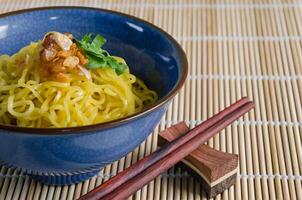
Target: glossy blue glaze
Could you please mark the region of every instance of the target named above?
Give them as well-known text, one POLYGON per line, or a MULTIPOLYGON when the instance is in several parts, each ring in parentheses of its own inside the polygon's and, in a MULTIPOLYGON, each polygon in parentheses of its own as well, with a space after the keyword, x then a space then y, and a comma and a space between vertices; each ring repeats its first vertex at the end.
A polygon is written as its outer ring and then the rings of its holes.
MULTIPOLYGON (((53 174, 59 176, 63 176, 68 172, 74 175, 84 173, 86 178, 90 172, 96 172, 102 167, 119 159, 135 148, 150 134, 161 118, 166 108, 164 107, 152 113, 130 123, 115 127, 99 131, 93 131, 79 134, 55 135, 37 135, 14 133, 0 129, 0 145, 1 149, 0 154, 0 160, 5 162, 7 165, 16 166, 22 169, 25 173, 38 175, 42 173, 47 176, 53 174)), ((44 178, 33 176, 47 184, 62 184, 62 179, 57 183, 44 178)), ((70 184, 75 182, 65 182, 65 184, 70 184)), ((76 182, 80 181, 79 176, 76 182)))
MULTIPOLYGON (((171 95, 171 91, 179 84, 181 75, 186 73, 186 61, 174 40, 158 29, 145 22, 132 17, 109 11, 86 8, 73 8, 55 8, 31 10, 11 14, 0 17, 0 54, 12 54, 31 42, 41 39, 45 33, 52 31, 69 32, 78 38, 87 33, 98 33, 104 36, 107 40, 105 48, 113 55, 124 57, 130 68, 131 72, 143 79, 148 86, 157 91, 161 99, 171 95)), ((0 161, 7 165, 19 168, 38 180, 48 184, 69 184, 79 182, 93 175, 103 166, 119 159, 134 149, 149 135, 160 120, 166 109, 168 101, 150 112, 139 117, 113 127, 96 130, 87 130, 82 133, 54 134, 34 134, 0 128, 0 161)))

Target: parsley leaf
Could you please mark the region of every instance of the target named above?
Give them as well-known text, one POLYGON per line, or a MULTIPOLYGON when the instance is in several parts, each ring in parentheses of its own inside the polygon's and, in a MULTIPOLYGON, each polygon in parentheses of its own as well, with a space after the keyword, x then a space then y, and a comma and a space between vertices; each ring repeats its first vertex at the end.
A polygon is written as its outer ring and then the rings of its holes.
POLYGON ((102 36, 98 34, 92 40, 92 35, 91 33, 83 36, 84 37, 80 40, 76 40, 76 42, 85 52, 88 59, 88 62, 87 67, 90 69, 109 67, 115 70, 115 72, 119 75, 123 73, 127 68, 127 65, 124 64, 119 62, 111 56, 110 55, 107 51, 101 48, 106 42, 106 39, 102 37, 102 36))

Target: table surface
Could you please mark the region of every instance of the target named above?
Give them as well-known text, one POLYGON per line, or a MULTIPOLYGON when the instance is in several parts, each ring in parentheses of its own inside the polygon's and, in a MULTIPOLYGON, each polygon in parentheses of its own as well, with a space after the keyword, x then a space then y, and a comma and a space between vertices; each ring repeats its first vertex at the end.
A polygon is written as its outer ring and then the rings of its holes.
MULTIPOLYGON (((212 139, 207 144, 214 148, 223 151, 240 154, 239 171, 235 186, 218 195, 215 199, 302 199, 301 181, 302 177, 302 36, 302 1, 284 0, 210 1, 179 0, 175 1, 153 0, 148 1, 130 0, 76 1, 4 0, 0 0, 0 13, 31 7, 37 7, 55 5, 78 5, 111 9, 130 14, 147 20, 162 28, 176 38, 186 52, 189 62, 189 77, 185 86, 174 100, 160 124, 145 142, 126 157, 105 168, 102 172, 106 177, 98 176, 77 185, 58 187, 41 185, 16 171, 2 167, 0 179, 0 199, 75 199, 86 193, 106 180, 109 174, 113 175, 135 162, 156 149, 158 132, 183 119, 192 127, 211 116, 226 106, 243 96, 247 96, 255 101, 256 106, 254 110, 212 139)), ((187 199, 192 200, 207 199, 198 181, 185 171, 179 168, 172 168, 167 173, 159 177, 136 193, 131 199, 187 199)))

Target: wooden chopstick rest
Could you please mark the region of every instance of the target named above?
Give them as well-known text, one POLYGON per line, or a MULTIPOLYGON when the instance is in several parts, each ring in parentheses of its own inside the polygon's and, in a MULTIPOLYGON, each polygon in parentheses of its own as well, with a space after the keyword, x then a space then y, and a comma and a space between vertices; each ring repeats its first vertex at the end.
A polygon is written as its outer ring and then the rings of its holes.
MULTIPOLYGON (((199 179, 204 189, 209 197, 211 198, 221 193, 226 189, 230 187, 235 184, 238 168, 238 155, 234 154, 225 153, 211 148, 206 145, 200 145, 197 149, 184 159, 180 165, 189 171, 193 175, 199 179)), ((166 143, 171 141, 188 132, 190 128, 183 122, 181 122, 159 133, 159 146, 162 146, 166 143)))
MULTIPOLYGON (((177 129, 178 126, 169 129, 170 132, 185 133, 181 136, 168 143, 161 148, 145 157, 110 179, 80 198, 82 200, 92 200, 96 199, 109 200, 115 200, 126 199, 158 176, 163 173, 188 156, 202 144, 209 140, 212 137, 241 117, 255 107, 255 104, 244 97, 197 126, 188 132, 185 132, 187 126, 181 126, 182 128, 177 129)), ((191 162, 192 166, 195 164, 191 162)))

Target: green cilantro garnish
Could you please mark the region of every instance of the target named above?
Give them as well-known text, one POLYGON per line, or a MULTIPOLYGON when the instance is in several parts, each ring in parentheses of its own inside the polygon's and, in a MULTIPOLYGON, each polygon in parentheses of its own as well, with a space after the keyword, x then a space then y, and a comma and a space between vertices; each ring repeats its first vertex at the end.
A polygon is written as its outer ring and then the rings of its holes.
POLYGON ((101 48, 106 42, 106 39, 102 37, 102 36, 98 34, 92 40, 92 34, 85 34, 81 40, 76 40, 77 44, 84 50, 88 59, 88 64, 86 65, 88 69, 92 69, 105 67, 109 67, 115 70, 115 72, 119 75, 123 73, 127 68, 127 65, 124 64, 119 62, 111 56, 110 55, 107 51, 101 48))

